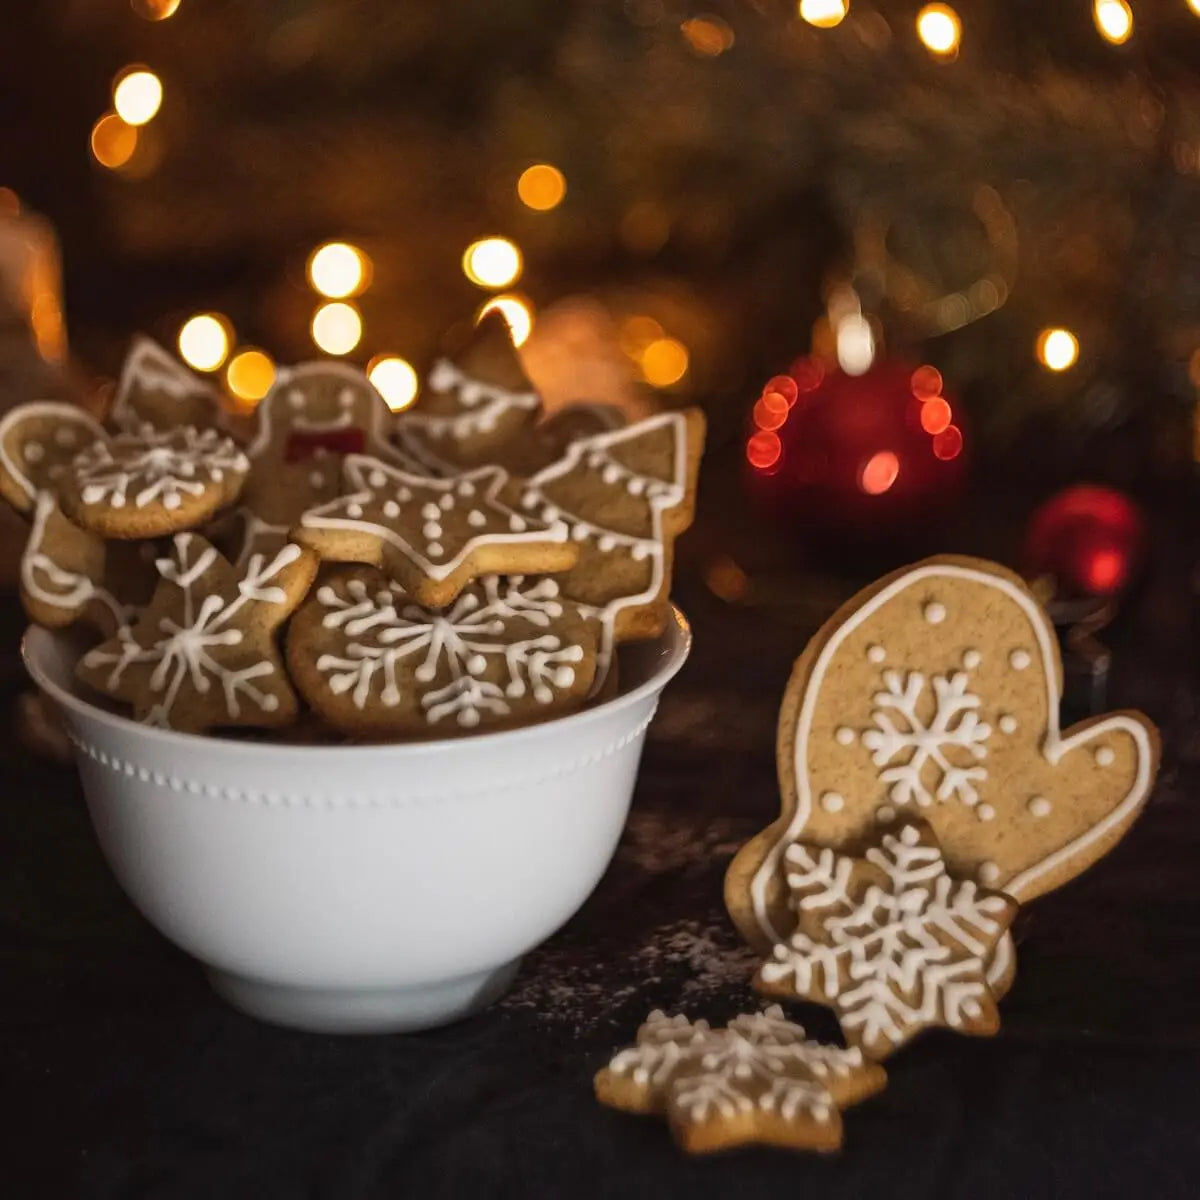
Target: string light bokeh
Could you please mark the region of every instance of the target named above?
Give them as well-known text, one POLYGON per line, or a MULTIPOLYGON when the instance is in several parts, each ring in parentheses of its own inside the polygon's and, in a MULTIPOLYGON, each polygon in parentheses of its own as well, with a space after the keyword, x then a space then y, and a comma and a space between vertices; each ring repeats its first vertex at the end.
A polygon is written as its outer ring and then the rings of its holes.
POLYGON ((556 208, 566 196, 566 180, 561 170, 551 164, 539 163, 526 168, 519 177, 517 183, 517 194, 521 202, 534 211, 543 212, 556 208))
POLYGON ((343 242, 329 242, 317 247, 310 257, 307 266, 307 275, 313 289, 323 296, 332 299, 344 299, 358 295, 368 286, 371 268, 369 257, 356 246, 343 242))
POLYGON ((476 318, 477 322, 490 312, 499 312, 507 323, 514 345, 519 348, 528 340, 533 328, 534 317, 532 307, 527 298, 514 294, 503 294, 486 301, 478 310, 476 318))
POLYGON ((368 378, 394 413, 402 411, 413 405, 419 390, 419 379, 415 368, 404 358, 394 355, 381 355, 371 359, 367 369, 368 378))
POLYGON ((345 301, 332 301, 320 306, 313 315, 310 329, 313 343, 326 354, 339 357, 349 354, 358 346, 363 334, 363 325, 360 313, 354 305, 345 301))
POLYGON ((132 67, 122 72, 113 83, 113 106, 116 113, 129 126, 144 126, 157 115, 163 100, 163 89, 161 81, 153 71, 143 67, 132 67))
POLYGON ((523 257, 517 245, 506 237, 492 236, 471 243, 464 252, 462 262, 463 271, 469 280, 477 286, 490 289, 502 289, 510 286, 520 278, 523 267, 523 257))
POLYGON ((962 28, 960 18, 953 8, 943 3, 931 3, 924 6, 917 16, 916 27, 920 40, 936 57, 951 58, 957 55, 961 40, 962 28))
POLYGON ((203 313, 188 319, 180 329, 177 341, 179 352, 184 361, 194 369, 205 372, 215 372, 222 366, 228 356, 232 340, 232 328, 227 318, 218 313, 203 313))
POLYGON ((1075 365, 1079 356, 1079 346, 1078 339, 1070 330, 1059 327, 1046 328, 1039 334, 1035 346, 1036 356, 1043 366, 1053 372, 1060 373, 1068 370, 1075 365))

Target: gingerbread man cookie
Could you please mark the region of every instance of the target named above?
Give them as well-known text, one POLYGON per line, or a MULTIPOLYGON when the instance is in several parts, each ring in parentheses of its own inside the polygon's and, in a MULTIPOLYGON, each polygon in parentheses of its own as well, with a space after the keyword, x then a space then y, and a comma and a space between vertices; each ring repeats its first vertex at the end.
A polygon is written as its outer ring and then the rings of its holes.
POLYGON ((98 691, 132 706, 135 719, 156 726, 190 732, 228 726, 282 727, 291 723, 298 713, 298 704, 275 645, 275 632, 302 600, 317 572, 317 557, 298 545, 288 544, 269 560, 255 554, 239 573, 200 535, 179 532, 172 540, 170 553, 156 563, 161 580, 149 604, 116 636, 82 656, 76 669, 80 679, 98 691))
POLYGON ((751 1143, 831 1152, 842 1144, 841 1110, 865 1100, 886 1086, 886 1073, 856 1050, 810 1042, 803 1028, 786 1020, 777 1004, 760 1013, 737 1016, 725 1029, 712 1030, 707 1023, 653 1011, 638 1031, 636 1045, 620 1052, 595 1076, 594 1087, 599 1102, 626 1112, 665 1114, 678 1145, 690 1153, 709 1153, 751 1143))
POLYGON ((84 449, 108 438, 103 428, 83 410, 71 404, 46 401, 17 405, 0 419, 0 494, 19 512, 32 513, 39 493, 45 490, 57 491, 72 460, 84 449))
POLYGON ((185 425, 201 428, 217 426, 222 418, 218 391, 192 372, 154 340, 140 335, 134 339, 124 362, 108 420, 120 431, 137 434, 147 425, 161 431, 185 425))
POLYGON ((567 539, 567 526, 554 518, 513 511, 497 498, 510 482, 505 470, 490 466, 446 480, 413 475, 375 458, 351 454, 344 462, 345 494, 337 500, 305 511, 291 536, 316 550, 324 560, 366 563, 383 567, 417 603, 434 607, 450 603, 472 577, 490 573, 551 573, 571 568, 579 557, 577 544, 567 539))
POLYGON ((387 439, 392 414, 381 396, 361 371, 345 363, 317 361, 279 370, 271 390, 254 412, 255 433, 247 448, 252 468, 237 511, 242 523, 239 563, 253 553, 272 553, 287 542, 290 529, 307 509, 327 503, 342 492, 342 463, 347 454, 367 452, 397 465, 421 471, 420 467, 393 447, 387 439))
MULTIPOLYGON (((1067 881, 1102 856, 1122 836, 1147 800, 1157 767, 1160 742, 1153 724, 1137 712, 1118 712, 1059 729, 1062 669, 1052 624, 1024 582, 1005 568, 979 560, 941 556, 892 574, 852 598, 814 637, 795 667, 781 710, 778 745, 782 816, 738 852, 726 877, 726 903, 743 936, 760 947, 787 940, 795 926, 783 877, 783 855, 794 841, 837 849, 859 845, 879 823, 914 813, 931 825, 952 874, 1007 893, 1022 904, 1067 881)), ((1001 961, 1012 949, 1006 938, 991 972, 993 987, 1009 968, 1001 961)))
POLYGON ((199 526, 238 497, 250 465, 246 457, 231 440, 215 430, 181 426, 160 432, 147 425, 137 433, 125 433, 94 442, 75 456, 57 481, 63 510, 79 526, 106 537, 121 539, 153 538, 199 526))
POLYGON ((361 736, 398 735, 435 736, 500 728, 562 715, 583 704, 595 671, 595 643, 581 614, 562 601, 553 579, 487 576, 470 584, 447 608, 429 609, 412 602, 398 586, 375 568, 360 567, 329 574, 294 618, 288 632, 288 664, 295 683, 310 706, 335 728, 361 736))
POLYGON ((482 318, 469 345, 457 359, 440 358, 430 371, 417 405, 396 420, 395 440, 408 455, 438 474, 452 474, 482 465, 506 461, 505 448, 526 438, 541 412, 540 398, 521 366, 506 322, 500 313, 489 313, 482 318))
POLYGON ((791 907, 798 916, 798 925, 786 943, 776 944, 755 981, 762 991, 827 1004, 837 1012, 846 1039, 873 1059, 884 1058, 927 1027, 940 1026, 962 1033, 992 1035, 1000 1028, 996 1001, 987 979, 988 965, 1018 910, 1014 899, 951 876, 933 833, 924 823, 906 821, 881 831, 861 857, 799 842, 787 846, 783 859, 791 907))

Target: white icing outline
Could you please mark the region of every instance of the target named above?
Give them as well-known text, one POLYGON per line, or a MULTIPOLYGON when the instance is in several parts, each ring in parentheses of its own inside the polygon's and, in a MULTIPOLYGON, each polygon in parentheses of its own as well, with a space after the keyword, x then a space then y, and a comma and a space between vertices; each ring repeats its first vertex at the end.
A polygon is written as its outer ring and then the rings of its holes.
POLYGON ((652 564, 650 584, 640 593, 614 598, 601 608, 575 601, 582 612, 600 623, 596 682, 593 691, 599 690, 608 672, 615 644, 615 626, 620 613, 626 609, 640 607, 658 600, 665 579, 666 563, 666 536, 663 519, 665 514, 683 504, 687 498, 688 466, 687 416, 680 411, 657 415, 610 432, 593 435, 571 443, 561 458, 525 481, 524 493, 540 495, 543 504, 553 510, 556 520, 565 521, 573 533, 580 528, 592 534, 602 529, 595 521, 564 510, 543 493, 544 485, 568 474, 582 465, 588 470, 587 457, 669 426, 673 429, 675 450, 672 478, 665 480, 651 476, 643 478, 656 486, 653 494, 645 493, 651 511, 651 530, 648 536, 637 537, 603 529, 602 536, 611 539, 612 546, 640 547, 652 564))
MULTIPOLYGON (((1060 696, 1053 629, 1037 602, 1009 579, 957 564, 935 563, 916 567, 884 587, 845 620, 825 642, 809 673, 798 718, 792 767, 796 793, 795 808, 787 824, 751 880, 750 891, 753 913, 761 931, 773 943, 787 940, 789 933, 777 931, 771 923, 766 893, 788 844, 798 839, 813 813, 813 797, 807 769, 809 738, 817 702, 829 665, 846 638, 890 601, 915 584, 936 579, 962 579, 996 589, 1016 603, 1028 619, 1042 657, 1047 695, 1047 727, 1041 750, 1047 762, 1055 766, 1066 753, 1109 732, 1118 731, 1131 735, 1139 755, 1133 783, 1125 798, 1096 825, 1009 880, 995 885, 1017 900, 1037 881, 1110 831, 1140 807, 1149 789, 1152 748, 1144 725, 1120 713, 1089 723, 1075 735, 1062 737, 1059 716, 1060 696)), ((988 978, 999 979, 1009 964, 997 951, 988 978)))
POLYGON ((148 389, 156 388, 177 399, 193 397, 206 399, 211 405, 214 425, 219 421, 220 413, 216 391, 157 342, 143 335, 136 335, 123 363, 115 397, 109 413, 109 420, 123 432, 137 433, 148 421, 131 407, 130 394, 138 382, 148 389))
MULTIPOLYGON (((100 424, 86 412, 73 404, 55 401, 37 401, 16 406, 0 419, 0 465, 25 493, 31 503, 36 501, 38 489, 8 452, 4 442, 15 426, 27 418, 38 419, 67 420, 78 424, 92 434, 93 442, 105 441, 109 437, 100 424)), ((87 448, 87 443, 81 443, 76 449, 81 451, 87 448)))
MULTIPOLYGON (((529 527, 517 533, 507 528, 512 509, 496 500, 498 493, 509 481, 509 472, 498 466, 483 467, 446 480, 414 475, 371 456, 352 454, 346 456, 343 466, 343 478, 347 491, 341 497, 305 511, 300 520, 301 527, 313 529, 368 532, 404 555, 428 578, 441 581, 454 574, 478 547, 492 545, 540 545, 549 542, 566 543, 568 528, 561 522, 550 522, 539 528, 531 528, 541 523, 524 514, 529 527), (503 513, 506 528, 474 535, 468 538, 454 557, 444 562, 434 563, 395 528, 368 520, 337 514, 376 500, 379 492, 407 488, 413 495, 407 506, 419 512, 432 493, 441 496, 454 494, 464 483, 473 484, 476 493, 470 497, 470 508, 490 508, 494 518, 503 513), (385 484, 372 487, 369 481, 372 473, 382 471, 387 477, 385 484)), ((403 519, 406 510, 402 509, 396 520, 403 519)))

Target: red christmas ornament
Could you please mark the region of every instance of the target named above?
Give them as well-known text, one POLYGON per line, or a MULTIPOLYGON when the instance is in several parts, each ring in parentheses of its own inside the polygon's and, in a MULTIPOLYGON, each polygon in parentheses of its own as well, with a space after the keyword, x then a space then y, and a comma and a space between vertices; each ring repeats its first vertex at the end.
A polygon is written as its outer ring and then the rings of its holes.
POLYGON ((944 392, 941 375, 935 368, 880 358, 863 374, 852 375, 812 357, 796 361, 789 374, 769 379, 752 410, 753 427, 745 447, 755 493, 803 513, 807 529, 873 538, 887 535, 941 512, 960 486, 966 469, 961 418, 944 392))
POLYGON ((1052 575, 1062 596, 1104 597, 1117 594, 1127 586, 1145 557, 1146 526, 1138 506, 1127 495, 1108 487, 1077 484, 1054 495, 1036 510, 1027 529, 1024 551, 1025 572, 1033 577, 1052 575))

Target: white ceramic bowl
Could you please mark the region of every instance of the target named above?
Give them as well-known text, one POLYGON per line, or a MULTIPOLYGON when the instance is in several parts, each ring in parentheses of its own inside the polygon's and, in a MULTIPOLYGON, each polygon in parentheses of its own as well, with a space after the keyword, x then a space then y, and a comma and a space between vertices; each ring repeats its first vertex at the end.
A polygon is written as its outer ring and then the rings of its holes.
POLYGON ((433 1027, 476 1011, 503 993, 524 954, 560 927, 591 893, 610 861, 627 815, 645 734, 664 686, 683 665, 692 640, 685 619, 677 612, 661 639, 622 648, 620 695, 574 715, 526 728, 459 739, 376 746, 298 746, 185 735, 147 728, 81 699, 73 690, 74 647, 69 637, 33 626, 24 636, 23 657, 36 684, 61 708, 75 750, 90 815, 105 856, 124 890, 152 925, 203 964, 216 991, 243 1011, 279 1024, 326 1032, 378 1032, 433 1027))

